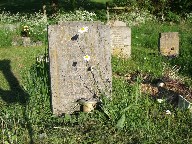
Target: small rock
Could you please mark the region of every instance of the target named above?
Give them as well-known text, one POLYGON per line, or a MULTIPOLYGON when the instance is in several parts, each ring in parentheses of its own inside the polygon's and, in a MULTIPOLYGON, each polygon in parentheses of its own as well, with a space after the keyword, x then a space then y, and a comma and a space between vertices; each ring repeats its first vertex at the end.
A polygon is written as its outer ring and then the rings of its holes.
POLYGON ((39 138, 42 139, 47 137, 47 134, 45 133, 43 133, 39 135, 39 138))

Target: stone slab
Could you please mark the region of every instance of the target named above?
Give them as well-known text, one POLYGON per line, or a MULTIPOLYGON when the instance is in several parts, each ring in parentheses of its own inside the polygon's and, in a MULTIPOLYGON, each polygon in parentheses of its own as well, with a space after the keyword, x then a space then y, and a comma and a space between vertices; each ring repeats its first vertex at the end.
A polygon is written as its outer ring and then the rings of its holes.
POLYGON ((127 27, 123 26, 113 26, 115 27, 111 27, 111 38, 112 50, 112 54, 119 57, 126 58, 130 58, 131 56, 131 29, 127 27))
POLYGON ((178 32, 164 32, 166 33, 161 33, 160 36, 159 49, 161 54, 167 56, 175 56, 179 55, 179 36, 178 32))
POLYGON ((106 25, 113 26, 113 27, 116 26, 122 26, 126 27, 126 23, 122 21, 116 20, 111 20, 109 21, 108 21, 106 25))
POLYGON ((69 114, 80 110, 80 106, 76 102, 77 100, 82 99, 90 99, 99 97, 102 94, 108 97, 111 97, 112 81, 111 58, 110 27, 97 22, 64 22, 57 25, 52 25, 48 26, 48 34, 50 69, 51 82, 52 100, 52 104, 53 114, 60 115, 64 113, 69 114), (77 32, 83 27, 88 27, 88 31, 81 34, 77 32), (90 55, 90 60, 85 62, 84 57, 85 55, 90 55))
POLYGON ((0 29, 4 29, 10 31, 17 31, 19 29, 20 25, 19 23, 14 23, 16 24, 0 24, 0 29))

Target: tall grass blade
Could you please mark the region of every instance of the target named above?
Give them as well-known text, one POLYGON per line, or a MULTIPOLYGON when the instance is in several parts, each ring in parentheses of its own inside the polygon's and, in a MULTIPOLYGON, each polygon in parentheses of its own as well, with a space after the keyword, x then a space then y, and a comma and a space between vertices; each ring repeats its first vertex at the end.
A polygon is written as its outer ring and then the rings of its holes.
POLYGON ((116 127, 120 129, 122 129, 124 127, 125 119, 125 115, 124 113, 118 121, 116 127))

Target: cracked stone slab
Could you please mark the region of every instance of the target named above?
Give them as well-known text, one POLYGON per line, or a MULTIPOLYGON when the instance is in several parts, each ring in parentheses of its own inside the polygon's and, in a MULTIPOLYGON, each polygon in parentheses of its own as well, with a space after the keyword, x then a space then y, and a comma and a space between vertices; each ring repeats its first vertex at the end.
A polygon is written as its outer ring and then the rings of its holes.
POLYGON ((52 104, 53 114, 60 115, 64 113, 69 114, 80 110, 80 106, 75 102, 78 100, 83 98, 86 99, 91 99, 103 95, 109 97, 111 96, 112 84, 111 56, 110 27, 102 24, 99 22, 63 22, 58 25, 52 25, 48 26, 49 55, 50 63, 51 88, 52 96, 52 104), (90 58, 86 60, 86 56, 90 58))

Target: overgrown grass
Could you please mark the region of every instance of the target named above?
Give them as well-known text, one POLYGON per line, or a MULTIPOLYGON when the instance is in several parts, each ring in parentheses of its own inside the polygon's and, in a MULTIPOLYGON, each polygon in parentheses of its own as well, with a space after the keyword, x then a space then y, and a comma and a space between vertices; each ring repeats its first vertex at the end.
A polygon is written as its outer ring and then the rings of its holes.
MULTIPOLYGON (((141 51, 145 51, 145 53, 156 53, 154 54, 158 55, 158 48, 159 34, 163 32, 178 32, 179 34, 179 39, 180 43, 179 48, 179 57, 172 59, 168 59, 168 61, 166 61, 172 65, 177 65, 181 67, 181 69, 180 73, 187 76, 192 76, 191 70, 192 70, 191 64, 190 66, 191 60, 190 56, 191 51, 190 46, 191 48, 191 34, 192 30, 189 22, 179 24, 169 23, 164 23, 160 24, 156 22, 149 22, 145 24, 143 24, 140 26, 134 26, 132 30, 132 45, 138 48, 138 52, 141 51), (142 48, 144 47, 145 49, 142 48)), ((154 63, 158 63, 157 61, 153 61, 154 65, 154 69, 157 65, 154 63)), ((139 56, 139 58, 144 58, 141 56, 139 56)), ((152 57, 156 55, 152 54, 153 55, 152 57)))
MULTIPOLYGON (((113 100, 111 101, 104 98, 102 99, 103 104, 101 109, 93 112, 94 113, 81 113, 77 116, 75 115, 59 117, 54 117, 51 112, 50 103, 50 97, 47 72, 47 68, 45 64, 37 64, 32 67, 28 75, 25 77, 26 83, 24 83, 26 92, 29 94, 29 99, 25 105, 13 104, 7 105, 3 103, 1 111, 1 129, 2 133, 1 138, 3 142, 23 143, 27 143, 31 141, 35 143, 47 143, 45 142, 54 143, 156 143, 158 140, 158 143, 191 143, 191 116, 189 112, 179 110, 166 103, 160 104, 158 103, 147 95, 142 94, 140 91, 140 79, 138 76, 136 85, 131 85, 122 79, 113 78, 113 100), (166 110, 170 110, 172 114, 168 115, 165 114, 166 110)), ((122 61, 118 62, 122 64, 122 61)))
POLYGON ((191 61, 190 49, 191 43, 191 27, 187 24, 179 24, 175 25, 154 23, 139 24, 132 27, 132 55, 131 59, 125 60, 114 57, 112 59, 113 81, 113 88, 112 101, 103 97, 101 107, 91 113, 80 113, 72 115, 66 115, 58 117, 52 115, 50 98, 49 65, 45 61, 40 63, 36 62, 36 57, 41 54, 45 53, 45 47, 31 47, 27 48, 19 47, 12 47, 0 48, 0 105, 1 109, 0 114, 0 142, 3 143, 77 143, 168 143, 192 143, 192 122, 191 120, 192 116, 190 112, 186 110, 182 111, 169 103, 157 103, 156 98, 150 96, 141 92, 141 83, 143 78, 139 75, 136 78, 136 82, 131 84, 121 77, 116 77, 116 75, 123 76, 130 73, 138 71, 142 73, 149 73, 156 78, 161 77, 163 72, 163 63, 167 63, 168 66, 177 64, 181 66, 189 66, 180 70, 180 74, 188 76, 189 80, 191 78, 189 61, 191 61), (168 59, 158 54, 158 40, 159 32, 164 32, 166 31, 179 31, 181 37, 180 42, 181 53, 179 57, 174 59, 168 59), (170 110, 171 114, 167 115, 165 110, 170 110))

